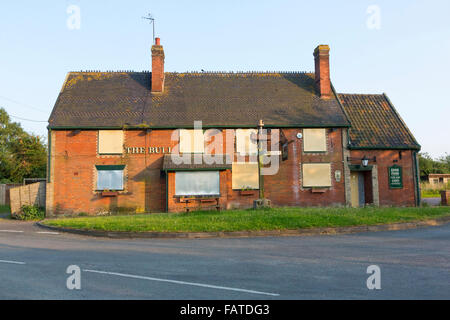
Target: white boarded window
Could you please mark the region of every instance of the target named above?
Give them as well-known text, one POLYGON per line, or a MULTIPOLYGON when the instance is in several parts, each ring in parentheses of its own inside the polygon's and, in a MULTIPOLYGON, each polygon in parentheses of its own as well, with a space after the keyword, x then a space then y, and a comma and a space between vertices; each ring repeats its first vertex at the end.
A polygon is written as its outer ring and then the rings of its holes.
POLYGON ((257 141, 250 138, 255 137, 256 137, 257 131, 256 129, 237 129, 236 132, 236 152, 240 153, 242 155, 248 155, 257 154, 257 141))
POLYGON ((108 166, 96 166, 97 170, 97 189, 102 191, 107 190, 123 190, 124 170, 124 166, 108 166))
POLYGON ((180 171, 175 173, 175 195, 180 196, 207 196, 220 195, 220 186, 219 171, 180 171))
POLYGON ((308 164, 303 164, 302 169, 303 167, 303 187, 331 187, 331 164, 327 163, 310 163, 308 164))
POLYGON ((304 129, 303 132, 303 137, 304 151, 307 152, 326 152, 327 150, 326 139, 326 130, 324 129, 304 129))
POLYGON ((98 154, 123 154, 124 135, 123 130, 100 130, 98 133, 98 154))
POLYGON ((202 130, 187 130, 184 129, 180 130, 179 153, 204 153, 204 136, 202 130))
POLYGON ((259 175, 258 164, 257 162, 253 163, 241 163, 237 162, 232 164, 232 189, 242 190, 243 189, 259 189, 259 175))

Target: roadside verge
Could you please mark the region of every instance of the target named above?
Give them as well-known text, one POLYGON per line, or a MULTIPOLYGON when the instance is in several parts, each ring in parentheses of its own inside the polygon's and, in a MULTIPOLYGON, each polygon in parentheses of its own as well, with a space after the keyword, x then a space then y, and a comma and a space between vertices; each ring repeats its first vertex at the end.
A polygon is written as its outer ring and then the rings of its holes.
POLYGON ((87 236, 121 239, 140 238, 159 238, 168 239, 172 238, 195 239, 218 238, 238 238, 261 237, 286 236, 303 236, 326 235, 332 235, 371 232, 403 230, 434 226, 438 226, 450 223, 450 215, 438 218, 418 221, 413 221, 401 223, 361 226, 335 227, 311 228, 288 230, 243 231, 200 232, 137 232, 115 231, 89 230, 78 229, 49 226, 37 221, 36 225, 42 228, 55 231, 87 236))

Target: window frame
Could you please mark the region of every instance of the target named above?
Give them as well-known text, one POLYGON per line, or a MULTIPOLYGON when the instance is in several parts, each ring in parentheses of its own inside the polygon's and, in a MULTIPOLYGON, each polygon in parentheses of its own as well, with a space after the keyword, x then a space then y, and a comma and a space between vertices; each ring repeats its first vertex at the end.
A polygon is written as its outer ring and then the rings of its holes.
POLYGON ((124 191, 125 189, 125 165, 95 165, 96 173, 96 186, 95 190, 98 192, 109 191, 124 191), (109 172, 116 171, 121 171, 122 173, 122 188, 120 189, 114 189, 108 188, 100 189, 98 184, 99 182, 99 171, 111 171, 109 172))
POLYGON ((220 180, 221 182, 220 174, 220 170, 180 170, 173 173, 175 173, 174 184, 175 182, 174 191, 174 197, 178 198, 185 197, 219 197, 221 196, 220 187, 220 180), (205 172, 211 173, 215 173, 217 174, 218 184, 218 193, 203 194, 197 193, 189 193, 183 194, 177 193, 177 175, 181 173, 187 174, 202 173, 207 173, 205 172))
POLYGON ((258 162, 233 162, 232 164, 232 168, 231 173, 232 177, 231 178, 232 190, 240 191, 241 190, 258 190, 260 189, 259 164, 258 162), (252 187, 248 187, 250 188, 245 187, 235 188, 233 181, 234 177, 234 173, 233 166, 236 165, 251 165, 249 164, 256 165, 257 171, 258 188, 252 187))
POLYGON ((301 167, 302 181, 302 188, 306 189, 307 188, 331 188, 333 184, 332 171, 332 163, 330 162, 325 162, 327 163, 321 162, 309 162, 307 163, 303 163, 301 164, 302 168, 301 167), (329 173, 330 181, 330 185, 326 186, 327 185, 323 185, 311 186, 305 185, 305 174, 304 176, 305 171, 304 166, 307 165, 328 165, 329 167, 329 173))
POLYGON ((97 154, 100 155, 123 155, 124 153, 125 134, 124 130, 98 130, 97 135, 97 154), (121 152, 100 152, 101 150, 101 132, 114 132, 120 132, 122 133, 121 142, 122 144, 121 148, 121 152))
POLYGON ((205 154, 206 147, 205 144, 205 130, 195 129, 180 129, 179 132, 179 137, 178 141, 179 145, 179 153, 182 154, 205 154), (191 149, 189 152, 185 151, 182 150, 181 138, 182 132, 192 132, 191 138, 193 138, 193 140, 191 140, 192 144, 190 145, 191 149), (196 149, 195 148, 195 131, 201 131, 202 135, 203 146, 201 152, 191 151, 196 149))
POLYGON ((302 145, 303 153, 327 153, 328 151, 328 139, 327 128, 304 128, 303 130, 302 128, 303 134, 303 138, 302 145), (309 130, 323 130, 324 132, 324 149, 326 150, 306 150, 305 148, 306 144, 305 141, 307 140, 307 136, 306 132, 309 130))
POLYGON ((238 149, 239 144, 238 141, 239 136, 238 133, 244 131, 250 131, 250 130, 257 134, 258 134, 258 129, 252 128, 239 128, 241 129, 236 129, 235 134, 235 152, 242 156, 253 156, 258 154, 258 144, 256 143, 252 143, 250 138, 252 133, 251 133, 248 135, 249 145, 254 145, 255 147, 254 152, 249 152, 251 151, 250 148, 244 152, 240 152, 238 149))

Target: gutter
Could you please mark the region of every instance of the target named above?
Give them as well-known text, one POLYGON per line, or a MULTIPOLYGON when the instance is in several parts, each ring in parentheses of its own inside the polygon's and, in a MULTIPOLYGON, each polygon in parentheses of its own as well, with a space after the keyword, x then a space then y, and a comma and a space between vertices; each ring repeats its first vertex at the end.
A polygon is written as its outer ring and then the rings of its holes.
MULTIPOLYGON (((170 129, 174 130, 179 129, 194 129, 194 125, 190 126, 181 126, 177 127, 171 126, 106 126, 102 127, 96 126, 48 126, 47 129, 56 130, 133 130, 156 129, 170 129)), ((264 127, 271 128, 336 128, 347 128, 351 126, 350 124, 329 124, 313 125, 309 124, 307 125, 303 124, 283 125, 271 125, 269 124, 264 127)), ((257 128, 253 125, 203 125, 202 128, 221 129, 250 128, 257 128)))

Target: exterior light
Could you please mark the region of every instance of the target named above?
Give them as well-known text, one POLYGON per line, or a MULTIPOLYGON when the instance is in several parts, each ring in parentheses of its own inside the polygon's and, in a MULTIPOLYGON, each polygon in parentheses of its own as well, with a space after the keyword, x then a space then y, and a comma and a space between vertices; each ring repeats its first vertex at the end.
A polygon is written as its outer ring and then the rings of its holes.
POLYGON ((362 161, 362 165, 363 167, 367 167, 369 162, 369 159, 365 156, 361 159, 362 161))

